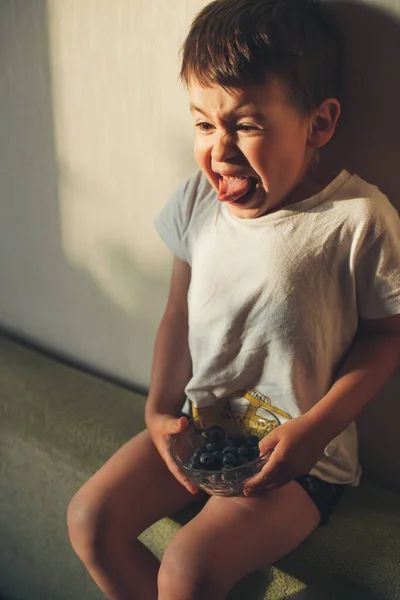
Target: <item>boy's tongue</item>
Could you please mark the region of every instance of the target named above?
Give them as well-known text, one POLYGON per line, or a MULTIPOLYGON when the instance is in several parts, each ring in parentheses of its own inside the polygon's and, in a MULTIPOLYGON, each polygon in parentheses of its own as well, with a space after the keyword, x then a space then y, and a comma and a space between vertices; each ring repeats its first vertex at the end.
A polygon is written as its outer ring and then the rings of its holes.
POLYGON ((218 199, 222 201, 233 201, 237 200, 249 192, 253 186, 253 180, 250 178, 234 177, 224 178, 219 178, 219 184, 218 199))

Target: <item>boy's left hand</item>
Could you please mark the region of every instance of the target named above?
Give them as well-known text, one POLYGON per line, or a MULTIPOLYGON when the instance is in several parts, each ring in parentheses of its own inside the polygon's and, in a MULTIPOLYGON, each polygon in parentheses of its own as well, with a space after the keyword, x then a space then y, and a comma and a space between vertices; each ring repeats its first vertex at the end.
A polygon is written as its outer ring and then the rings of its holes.
POLYGON ((323 432, 323 426, 316 424, 307 413, 279 426, 261 440, 259 444, 260 454, 271 451, 271 456, 260 472, 245 483, 244 495, 247 496, 280 487, 285 485, 295 478, 303 474, 307 474, 323 455, 325 447, 330 441, 323 432))

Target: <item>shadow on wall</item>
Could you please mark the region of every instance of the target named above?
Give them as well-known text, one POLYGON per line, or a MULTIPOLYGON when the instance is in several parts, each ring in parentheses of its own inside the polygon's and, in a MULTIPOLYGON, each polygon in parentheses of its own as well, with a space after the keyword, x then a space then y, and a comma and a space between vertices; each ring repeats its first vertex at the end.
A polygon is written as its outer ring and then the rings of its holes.
MULTIPOLYGON (((155 316, 161 312, 164 299, 166 274, 149 270, 142 265, 130 247, 102 238, 99 250, 106 277, 115 287, 114 292, 122 294, 126 303, 118 304, 103 282, 93 276, 85 264, 74 264, 66 257, 62 238, 59 190, 64 183, 55 143, 52 85, 49 61, 48 16, 46 0, 35 0, 22 4, 10 2, 0 3, 0 135, 1 145, 0 178, 2 182, 0 258, 0 278, 2 291, 0 299, 0 323, 2 327, 64 356, 129 384, 137 383, 146 386, 150 369, 149 358, 155 335, 155 316)), ((84 189, 80 200, 85 203, 84 189)))
MULTIPOLYGON (((400 7, 397 1, 397 15, 384 12, 383 8, 363 3, 329 0, 329 4, 344 33, 345 43, 343 95, 343 110, 337 131, 321 157, 339 168, 344 167, 376 185, 387 195, 394 206, 400 211, 400 179, 399 175, 400 155, 400 7)), ((397 431, 400 420, 400 406, 398 400, 400 385, 399 371, 374 401, 365 410, 358 420, 360 441, 360 457, 364 472, 367 477, 384 485, 388 485, 400 492, 400 457, 398 451, 397 431)), ((391 4, 393 14, 395 5, 394 0, 391 4)))
MULTIPOLYGON (((400 207, 400 182, 399 173, 400 151, 400 71, 399 67, 400 53, 400 7, 397 2, 397 16, 385 11, 378 6, 372 6, 363 2, 348 2, 340 0, 328 0, 329 5, 343 32, 345 45, 342 114, 334 137, 325 150, 322 157, 332 162, 339 168, 344 167, 376 185, 386 194, 399 211, 400 207)), ((395 0, 392 4, 394 13, 395 0)))

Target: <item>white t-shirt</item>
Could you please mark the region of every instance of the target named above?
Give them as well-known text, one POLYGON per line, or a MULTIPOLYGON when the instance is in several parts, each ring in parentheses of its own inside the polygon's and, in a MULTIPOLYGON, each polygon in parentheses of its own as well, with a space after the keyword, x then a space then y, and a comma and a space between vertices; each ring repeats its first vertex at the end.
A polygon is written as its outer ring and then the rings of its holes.
MULTIPOLYGON (((212 406, 240 391, 257 389, 272 406, 293 418, 306 412, 325 395, 332 385, 341 363, 352 343, 360 318, 380 318, 400 313, 400 224, 397 212, 378 188, 343 170, 323 191, 307 199, 256 219, 241 219, 232 215, 225 204, 218 202, 216 192, 200 170, 180 187, 154 221, 158 232, 173 253, 191 265, 191 282, 188 296, 189 316, 189 344, 194 374, 186 386, 186 395, 199 410, 212 406)), ((311 473, 327 481, 357 485, 361 472, 358 461, 356 427, 354 423, 330 443, 311 473)))

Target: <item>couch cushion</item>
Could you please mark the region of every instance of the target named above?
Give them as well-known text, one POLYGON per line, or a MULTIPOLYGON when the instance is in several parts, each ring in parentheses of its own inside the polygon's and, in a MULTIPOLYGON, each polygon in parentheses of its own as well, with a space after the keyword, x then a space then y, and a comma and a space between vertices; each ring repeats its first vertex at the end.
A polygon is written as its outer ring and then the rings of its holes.
MULTIPOLYGON (((261 574, 247 578, 247 587, 249 591, 263 582, 265 592, 264 596, 253 596, 267 600, 277 600, 283 598, 309 599, 356 600, 393 600, 400 597, 400 497, 393 492, 380 489, 368 484, 363 484, 355 489, 347 489, 328 526, 319 528, 302 544, 286 558, 277 562, 273 569, 267 569, 261 574), (299 596, 288 596, 289 592, 302 592, 299 596)), ((165 519, 149 528, 142 536, 143 541, 160 557, 170 538, 197 510, 191 508, 169 519, 165 519)), ((230 600, 241 600, 241 587, 231 593, 230 600)))
MULTIPOLYGON (((67 534, 65 514, 69 499, 88 477, 99 468, 118 447, 143 428, 144 397, 43 355, 0 336, 0 537, 0 593, 16 600, 69 600, 74 597, 95 600, 103 598, 70 547, 67 534)), ((358 489, 348 489, 328 527, 322 527, 288 557, 271 568, 254 573, 238 584, 230 595, 229 600, 266 600, 289 599, 293 600, 356 599, 393 600, 400 597, 400 576, 398 564, 400 553, 400 500, 398 495, 363 483, 358 489)), ((151 526, 142 536, 143 541, 159 556, 174 533, 193 513, 193 508, 151 526)))

